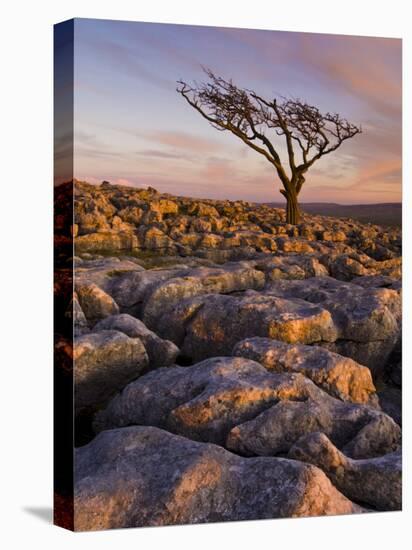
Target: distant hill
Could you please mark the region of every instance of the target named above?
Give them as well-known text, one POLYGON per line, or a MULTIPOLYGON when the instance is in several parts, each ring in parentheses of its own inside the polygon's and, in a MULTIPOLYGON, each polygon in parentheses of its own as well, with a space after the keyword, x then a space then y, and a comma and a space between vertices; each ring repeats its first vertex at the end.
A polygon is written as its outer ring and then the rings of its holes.
MULTIPOLYGON (((401 227, 402 221, 402 203, 396 203, 363 204, 355 205, 344 205, 332 203, 303 203, 301 207, 303 211, 308 213, 334 217, 352 218, 363 223, 371 223, 380 225, 395 226, 401 227)), ((284 207, 284 203, 266 203, 271 206, 276 207, 284 207)))

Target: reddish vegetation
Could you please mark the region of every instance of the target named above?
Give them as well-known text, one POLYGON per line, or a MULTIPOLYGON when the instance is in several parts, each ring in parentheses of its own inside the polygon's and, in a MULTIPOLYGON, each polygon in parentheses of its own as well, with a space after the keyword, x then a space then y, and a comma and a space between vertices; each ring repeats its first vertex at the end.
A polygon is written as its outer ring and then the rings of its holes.
POLYGON ((54 494, 54 499, 53 518, 54 524, 59 526, 70 530, 74 530, 74 502, 73 495, 62 495, 56 492, 54 494))

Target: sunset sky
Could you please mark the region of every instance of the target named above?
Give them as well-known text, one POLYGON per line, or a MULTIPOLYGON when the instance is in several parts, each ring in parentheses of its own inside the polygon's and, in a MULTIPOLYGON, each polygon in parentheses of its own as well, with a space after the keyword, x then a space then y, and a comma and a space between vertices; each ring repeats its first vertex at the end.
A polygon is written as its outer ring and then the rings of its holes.
MULTIPOLYGON (((363 133, 344 143, 338 151, 322 159, 309 171, 300 197, 302 202, 373 203, 401 201, 401 40, 374 38, 237 29, 75 19, 75 78, 74 117, 75 139, 74 172, 76 178, 96 183, 106 180, 143 187, 152 186, 162 192, 199 197, 237 199, 256 201, 282 201, 279 182, 273 168, 264 157, 254 152, 229 132, 217 132, 175 92, 178 78, 188 81, 203 79, 201 65, 209 67, 217 74, 270 99, 277 95, 300 97, 323 111, 338 112, 353 123, 362 125, 363 133)), ((282 138, 275 138, 283 150, 282 138)))

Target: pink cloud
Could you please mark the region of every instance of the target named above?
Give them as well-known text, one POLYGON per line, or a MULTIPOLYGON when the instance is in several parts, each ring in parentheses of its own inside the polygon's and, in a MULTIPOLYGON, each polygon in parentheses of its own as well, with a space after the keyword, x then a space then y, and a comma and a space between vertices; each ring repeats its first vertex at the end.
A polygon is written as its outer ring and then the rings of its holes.
POLYGON ((326 173, 323 177, 314 179, 312 186, 309 177, 301 194, 301 202, 328 202, 355 203, 400 202, 402 198, 401 179, 401 161, 398 159, 386 159, 381 161, 375 160, 371 160, 361 165, 354 177, 345 178, 341 184, 340 180, 336 181, 332 174, 329 178, 326 173))
POLYGON ((132 181, 126 178, 117 178, 119 179, 115 179, 112 183, 118 185, 131 186, 133 185, 132 181))
POLYGON ((190 133, 174 131, 157 131, 159 132, 147 133, 144 137, 157 143, 171 147, 201 153, 217 151, 220 147, 216 142, 190 133))
POLYGON ((302 42, 301 55, 305 63, 317 70, 340 87, 353 95, 364 100, 381 114, 389 116, 400 116, 402 87, 400 62, 401 56, 401 40, 395 39, 378 39, 363 37, 336 36, 328 48, 323 47, 325 43, 316 41, 309 35, 302 34, 301 38, 302 42))

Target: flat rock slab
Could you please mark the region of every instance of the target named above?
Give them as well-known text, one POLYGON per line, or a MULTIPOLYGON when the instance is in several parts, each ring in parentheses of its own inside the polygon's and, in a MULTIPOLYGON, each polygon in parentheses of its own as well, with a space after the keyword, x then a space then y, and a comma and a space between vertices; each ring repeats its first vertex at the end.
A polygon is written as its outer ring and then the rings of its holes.
POLYGON ((92 284, 95 284, 103 289, 105 289, 106 284, 114 277, 130 272, 144 271, 144 268, 137 263, 131 260, 122 260, 117 257, 104 257, 106 258, 92 259, 89 260, 79 259, 75 262, 75 283, 80 286, 92 284))
POLYGON ((251 289, 263 289, 265 282, 265 277, 263 273, 257 270, 248 262, 238 262, 236 263, 228 263, 222 268, 201 267, 189 270, 182 276, 177 276, 161 282, 147 294, 144 301, 142 318, 149 327, 155 329, 157 319, 166 309, 171 309, 182 300, 190 297, 208 294, 224 294, 251 289))
POLYGON ((85 334, 75 339, 73 352, 74 366, 74 384, 76 413, 89 408, 94 408, 103 404, 112 396, 129 382, 137 378, 148 365, 148 357, 145 349, 140 339, 127 337, 123 332, 111 330, 103 330, 96 333, 85 334))
POLYGON ((401 450, 380 457, 361 460, 354 460, 346 456, 335 447, 325 434, 317 432, 304 437, 297 441, 288 453, 288 457, 315 465, 322 469, 337 488, 350 499, 361 502, 378 510, 400 510, 402 506, 402 455, 401 450))
POLYGON ((248 455, 274 455, 287 452, 293 443, 303 435, 313 431, 323 430, 341 447, 345 447, 351 456, 366 456, 383 454, 392 450, 399 440, 400 430, 396 423, 382 412, 366 406, 342 402, 330 396, 301 374, 280 374, 271 372, 255 361, 238 357, 220 357, 206 360, 191 367, 172 367, 154 370, 130 384, 108 404, 107 409, 96 414, 94 426, 97 431, 136 424, 157 426, 192 439, 226 445, 237 452, 248 455))
POLYGON ((114 299, 124 313, 139 312, 143 320, 148 327, 155 330, 158 317, 167 309, 171 309, 185 298, 212 293, 228 293, 250 289, 263 289, 265 282, 265 276, 263 272, 256 270, 250 262, 241 262, 227 263, 222 267, 180 267, 172 269, 160 269, 137 272, 137 271, 121 274, 110 281, 106 282, 105 289, 114 299))
POLYGON ((254 337, 241 341, 233 349, 233 355, 250 359, 257 361, 270 371, 277 372, 300 372, 310 379, 329 394, 342 400, 378 406, 378 401, 370 370, 347 357, 342 356, 317 346, 310 346, 299 344, 291 344, 267 338, 254 337))
POLYGON ((322 471, 314 466, 293 460, 270 458, 245 459, 234 455, 215 445, 194 442, 153 427, 130 427, 103 432, 90 443, 76 451, 75 512, 75 529, 79 531, 144 526, 152 526, 289 517, 299 517, 358 513, 364 510, 337 491, 322 471))

